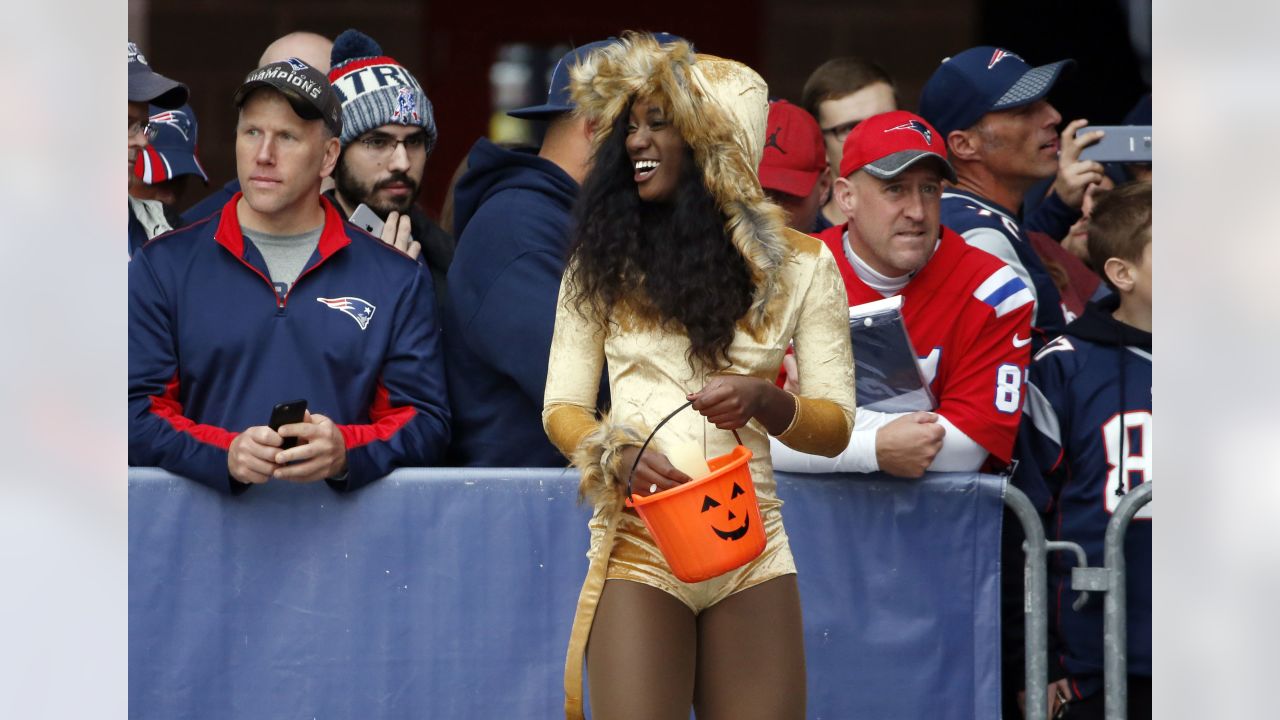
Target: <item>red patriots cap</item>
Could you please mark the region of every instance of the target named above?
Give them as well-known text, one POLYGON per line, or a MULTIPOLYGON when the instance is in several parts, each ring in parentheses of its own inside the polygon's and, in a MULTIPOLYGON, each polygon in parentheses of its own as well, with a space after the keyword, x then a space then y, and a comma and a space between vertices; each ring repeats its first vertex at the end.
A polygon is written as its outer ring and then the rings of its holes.
POLYGON ((844 178, 860 168, 879 179, 891 179, 923 158, 935 158, 941 162, 944 177, 955 183, 956 175, 948 160, 944 139, 935 129, 920 117, 907 111, 891 111, 863 120, 849 134, 845 140, 839 174, 844 178))

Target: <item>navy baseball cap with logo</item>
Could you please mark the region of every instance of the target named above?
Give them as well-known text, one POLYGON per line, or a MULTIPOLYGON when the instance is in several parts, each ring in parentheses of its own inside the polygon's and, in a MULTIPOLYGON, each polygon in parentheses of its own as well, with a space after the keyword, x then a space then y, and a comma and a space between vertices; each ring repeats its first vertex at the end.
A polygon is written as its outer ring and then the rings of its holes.
MULTIPOLYGON (((617 38, 611 36, 605 40, 588 43, 574 48, 564 55, 554 67, 549 85, 547 101, 543 104, 510 110, 506 114, 516 118, 534 120, 548 120, 557 115, 573 110, 575 106, 570 97, 570 70, 583 58, 593 51, 617 42, 617 38)), ((670 33, 656 32, 654 36, 661 45, 683 39, 670 33)))
POLYGON ((174 179, 183 175, 193 175, 198 177, 207 185, 208 177, 197 156, 197 123, 195 114, 188 104, 174 110, 168 110, 155 106, 151 107, 150 123, 155 130, 155 138, 140 150, 133 168, 134 175, 147 184, 156 184, 174 179))
POLYGON ((336 137, 341 136, 343 124, 341 101, 325 73, 297 58, 289 58, 282 61, 268 64, 251 72, 236 92, 233 100, 235 107, 240 108, 251 92, 262 87, 269 87, 281 93, 300 117, 310 120, 322 119, 336 137))
POLYGON ((1074 60, 1068 59, 1033 68, 1017 55, 1007 50, 989 45, 971 48, 944 60, 924 85, 919 104, 920 115, 934 126, 944 137, 954 130, 964 130, 974 125, 988 112, 1008 110, 1032 103, 1046 96, 1064 70, 1074 65, 1074 60))
POLYGON ((165 109, 176 109, 186 104, 189 94, 188 88, 183 84, 154 72, 135 43, 130 41, 128 45, 128 102, 146 102, 165 109))

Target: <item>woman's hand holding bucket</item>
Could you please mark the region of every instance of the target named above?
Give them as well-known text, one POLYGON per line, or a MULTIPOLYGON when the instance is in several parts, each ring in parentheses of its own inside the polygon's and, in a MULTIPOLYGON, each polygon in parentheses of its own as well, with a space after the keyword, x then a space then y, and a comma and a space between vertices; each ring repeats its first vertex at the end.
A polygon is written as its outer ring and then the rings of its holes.
MULTIPOLYGON (((674 467, 666 456, 650 448, 641 455, 639 464, 636 468, 632 484, 633 494, 640 496, 647 496, 689 482, 692 478, 674 467)), ((641 448, 629 445, 621 451, 621 467, 630 469, 635 463, 637 454, 641 448)))
POLYGON ((686 396, 692 403, 692 407, 720 429, 731 430, 743 427, 753 418, 759 420, 770 434, 777 435, 783 433, 790 424, 796 410, 794 398, 772 382, 748 375, 714 375, 701 390, 686 396))

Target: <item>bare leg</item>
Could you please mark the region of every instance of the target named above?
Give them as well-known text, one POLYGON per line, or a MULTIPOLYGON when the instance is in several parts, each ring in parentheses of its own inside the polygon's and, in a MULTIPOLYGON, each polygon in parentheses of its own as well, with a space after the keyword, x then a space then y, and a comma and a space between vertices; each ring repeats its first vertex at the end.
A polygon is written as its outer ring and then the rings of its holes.
POLYGON ((619 720, 631 718, 638 720, 688 720, 693 694, 697 628, 694 615, 684 604, 669 594, 643 584, 622 580, 607 580, 603 589, 587 644, 587 666, 590 708, 592 720, 619 720))
POLYGON ((700 720, 804 720, 806 704, 806 682, 801 609, 796 576, 792 574, 775 578, 731 596, 698 615, 697 681, 695 695, 696 716, 700 720))

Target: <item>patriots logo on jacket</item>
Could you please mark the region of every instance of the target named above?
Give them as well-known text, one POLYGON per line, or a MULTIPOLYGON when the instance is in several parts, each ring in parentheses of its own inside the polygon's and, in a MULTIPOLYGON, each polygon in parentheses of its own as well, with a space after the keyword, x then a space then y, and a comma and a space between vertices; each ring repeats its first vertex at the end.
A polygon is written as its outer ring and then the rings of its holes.
POLYGON ((397 108, 392 115, 392 120, 397 120, 403 124, 409 124, 411 120, 415 122, 419 121, 419 115, 416 109, 416 97, 414 96, 412 88, 402 86, 398 89, 397 102, 397 108))
POLYGON ((363 331, 367 326, 376 309, 374 305, 360 298, 349 297, 329 298, 318 297, 317 301, 322 303, 333 309, 338 310, 352 317, 363 331))
POLYGON ((1009 57, 1015 58, 1024 62, 1026 62, 1020 56, 1002 49, 996 49, 989 61, 988 67, 989 71, 991 69, 1002 60, 1009 57))
POLYGON ((903 124, 886 129, 885 133, 898 130, 912 130, 918 132, 924 139, 927 145, 932 143, 932 132, 921 122, 913 119, 903 124))

